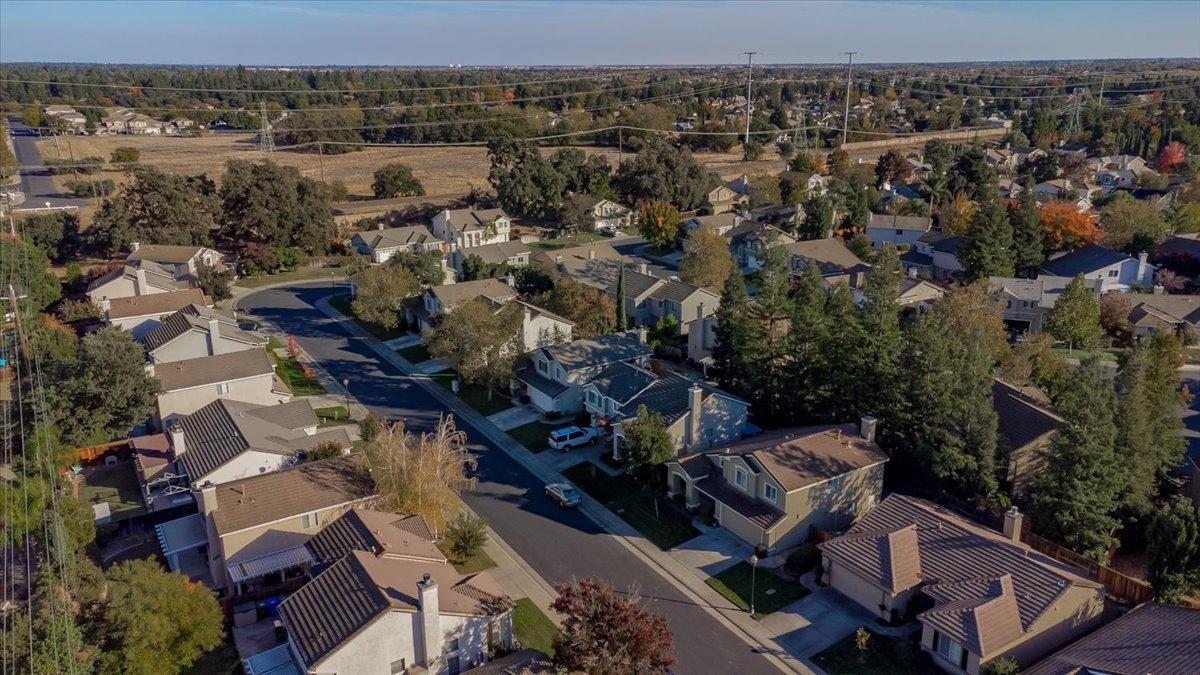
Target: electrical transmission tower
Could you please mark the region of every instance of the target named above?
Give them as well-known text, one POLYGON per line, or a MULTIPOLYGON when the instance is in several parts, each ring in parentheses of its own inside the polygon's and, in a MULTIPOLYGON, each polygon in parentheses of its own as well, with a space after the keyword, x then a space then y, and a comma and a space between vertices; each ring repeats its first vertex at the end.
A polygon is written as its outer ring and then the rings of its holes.
POLYGON ((750 139, 751 116, 752 100, 751 96, 752 76, 752 57, 759 52, 752 51, 742 52, 748 56, 748 72, 746 102, 746 123, 744 139, 744 144, 748 144, 750 139))
POLYGON ((259 142, 259 150, 264 154, 270 154, 274 152, 275 146, 270 123, 267 114, 265 102, 260 104, 261 128, 259 142))
POLYGON ((848 124, 849 102, 853 56, 860 52, 852 51, 842 52, 848 55, 848 64, 846 80, 846 86, 844 106, 843 135, 842 145, 847 142, 848 124))

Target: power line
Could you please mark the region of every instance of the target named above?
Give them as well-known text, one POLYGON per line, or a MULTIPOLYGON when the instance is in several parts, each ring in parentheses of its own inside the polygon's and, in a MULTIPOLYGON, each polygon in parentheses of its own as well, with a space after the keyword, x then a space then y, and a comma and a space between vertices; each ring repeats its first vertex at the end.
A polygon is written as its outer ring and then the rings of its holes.
POLYGON ((261 123, 261 127, 259 139, 259 149, 265 155, 270 155, 275 149, 273 136, 270 123, 268 117, 265 103, 260 104, 261 123))
MULTIPOLYGON (((945 92, 869 80, 859 78, 858 83, 876 87, 897 89, 901 91, 914 92, 943 97, 954 96, 966 98, 972 96, 954 92, 945 92)), ((982 95, 973 96, 976 98, 992 100, 1030 100, 1071 97, 1070 93, 1065 93, 1057 94, 1045 94, 1022 96, 1004 96, 982 95)), ((1200 82, 1192 83, 1159 88, 1115 91, 1110 91, 1108 95, 1120 95, 1142 93, 1150 93, 1191 88, 1200 88, 1200 82)))
POLYGON ((842 143, 845 144, 847 139, 846 128, 848 128, 848 118, 851 80, 852 63, 854 55, 860 52, 852 51, 843 52, 848 56, 844 108, 843 132, 842 143))
POLYGON ((748 56, 747 69, 747 87, 745 117, 745 134, 743 143, 748 145, 750 138, 751 115, 752 101, 752 78, 753 66, 752 59, 754 55, 760 53, 755 51, 747 51, 742 53, 748 56))

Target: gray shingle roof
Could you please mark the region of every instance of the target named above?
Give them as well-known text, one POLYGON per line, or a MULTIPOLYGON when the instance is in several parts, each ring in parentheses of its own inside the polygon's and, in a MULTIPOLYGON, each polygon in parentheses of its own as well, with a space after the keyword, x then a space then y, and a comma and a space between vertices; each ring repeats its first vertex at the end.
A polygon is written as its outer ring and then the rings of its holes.
POLYGON ((621 361, 627 361, 649 356, 652 350, 641 341, 636 331, 630 331, 625 333, 613 333, 542 348, 545 354, 562 365, 564 369, 571 370, 621 361))
POLYGON ((645 405, 650 412, 656 412, 661 415, 668 426, 690 411, 690 394, 693 384, 698 384, 702 390, 702 400, 706 400, 716 392, 713 388, 703 383, 696 383, 678 374, 669 373, 655 381, 635 397, 622 406, 622 412, 627 416, 635 416, 640 406, 645 405))
POLYGON ((499 208, 481 210, 467 209, 457 209, 447 210, 449 223, 458 231, 465 231, 482 229, 487 224, 499 219, 508 217, 504 210, 499 208))
POLYGON ((1011 449, 1020 448, 1057 429, 1062 420, 1047 407, 1025 395, 1017 388, 998 379, 993 381, 993 407, 997 415, 997 431, 1011 449))
POLYGON ((928 231, 932 224, 932 219, 928 217, 882 214, 870 213, 867 228, 879 228, 924 231, 928 231))
POLYGON ((365 500, 375 495, 375 485, 360 456, 350 455, 300 465, 283 470, 245 478, 218 485, 215 490, 216 509, 211 515, 218 535, 222 535, 301 514, 365 500))
POLYGON ((1138 606, 1125 615, 1062 648, 1022 671, 1027 675, 1073 675, 1087 670, 1124 675, 1194 675, 1200 662, 1200 609, 1149 603, 1138 606))
POLYGON ((188 262, 201 253, 202 247, 196 246, 163 245, 153 244, 142 244, 126 258, 130 261, 139 260, 148 260, 161 263, 170 263, 175 264, 188 262))
POLYGON ((433 536, 424 520, 419 516, 400 517, 394 514, 366 509, 352 509, 324 527, 306 543, 316 560, 323 563, 332 563, 354 550, 380 554, 445 563, 446 559, 433 543, 433 536))
POLYGON ((265 350, 260 349, 247 350, 154 365, 154 375, 160 380, 162 391, 170 391, 229 381, 274 373, 274 367, 265 350))
POLYGON ((477 256, 485 263, 496 264, 504 263, 510 258, 529 254, 532 249, 521 241, 506 241, 464 249, 461 252, 464 257, 477 256))
POLYGON ((140 316, 161 315, 178 310, 190 304, 204 303, 206 299, 201 289, 188 288, 180 290, 152 294, 110 299, 108 314, 110 319, 126 318, 140 316))
POLYGON ((608 365, 588 383, 596 386, 600 393, 619 402, 625 402, 656 380, 654 375, 641 369, 623 362, 619 362, 608 365))
POLYGON ((499 280, 490 278, 471 281, 467 281, 431 287, 428 291, 434 294, 445 309, 452 309, 456 306, 470 301, 481 296, 488 299, 499 301, 516 298, 516 291, 499 280))
POLYGON ((209 321, 214 319, 220 322, 219 333, 224 338, 253 345, 266 345, 268 340, 259 335, 241 330, 233 318, 206 306, 192 303, 186 306, 167 317, 163 322, 148 333, 142 341, 147 350, 152 352, 190 331, 195 330, 207 334, 209 329, 209 321))
POLYGON ((413 246, 418 246, 440 242, 425 225, 410 225, 408 226, 361 232, 357 235, 370 249, 374 250, 413 246))
POLYGON ((1045 262, 1042 267, 1043 271, 1049 274, 1068 277, 1095 272, 1111 265, 1133 259, 1127 255, 1109 248, 1094 244, 1089 244, 1045 262))
MULTIPOLYGON (((634 270, 626 269, 624 273, 625 289, 625 294, 627 298, 640 298, 659 285, 663 283, 663 280, 648 274, 643 274, 634 270)), ((609 292, 615 296, 619 282, 619 278, 613 280, 609 288, 609 292)))
POLYGON ((795 242, 784 245, 785 250, 793 257, 800 258, 808 262, 815 262, 823 274, 830 274, 862 266, 867 267, 865 263, 851 252, 840 239, 830 238, 795 242))

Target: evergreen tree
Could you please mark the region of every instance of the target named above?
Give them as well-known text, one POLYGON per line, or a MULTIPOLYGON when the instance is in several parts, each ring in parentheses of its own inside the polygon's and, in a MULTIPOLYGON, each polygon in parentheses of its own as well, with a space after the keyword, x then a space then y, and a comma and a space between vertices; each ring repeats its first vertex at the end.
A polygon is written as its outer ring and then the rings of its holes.
POLYGON ((761 344, 758 334, 758 327, 752 322, 749 312, 750 300, 740 270, 734 268, 726 280, 720 303, 716 313, 717 323, 715 330, 716 342, 713 348, 713 358, 716 368, 718 381, 723 388, 740 395, 745 395, 753 379, 751 371, 753 364, 751 356, 754 349, 761 344))
POLYGON ((623 332, 628 330, 628 317, 626 311, 626 303, 625 294, 626 290, 624 270, 624 264, 620 266, 616 292, 616 300, 615 304, 616 320, 616 328, 618 332, 623 332))
POLYGON ((820 349, 828 330, 826 315, 826 296, 823 280, 817 265, 807 265, 793 296, 791 321, 788 336, 788 358, 786 375, 789 404, 797 421, 803 423, 814 423, 825 421, 822 416, 824 402, 829 395, 827 384, 822 378, 824 366, 820 349))
POLYGON ((1147 576, 1159 602, 1175 602, 1181 595, 1200 589, 1200 519, 1191 503, 1184 497, 1176 496, 1156 512, 1150 524, 1147 535, 1147 576))
POLYGON ((1034 490, 1033 524, 1039 532, 1098 562, 1106 562, 1109 550, 1116 542, 1113 533, 1119 523, 1113 514, 1118 505, 1121 482, 1121 457, 1116 450, 1115 397, 1112 386, 1104 379, 1098 356, 1085 359, 1055 403, 1064 421, 1046 456, 1034 490))
POLYGON ((1137 343, 1121 357, 1116 387, 1121 393, 1116 414, 1118 433, 1117 447, 1121 448, 1124 459, 1123 505, 1135 512, 1146 512, 1158 493, 1159 482, 1171 468, 1178 465, 1185 447, 1185 439, 1182 434, 1183 423, 1177 412, 1180 405, 1186 404, 1186 397, 1181 391, 1176 370, 1180 364, 1178 340, 1172 335, 1160 332, 1137 343))
POLYGON ((863 369, 858 373, 858 381, 852 392, 846 391, 842 394, 851 396, 854 404, 850 411, 852 419, 867 414, 888 419, 900 403, 900 374, 901 334, 899 319, 900 309, 898 302, 899 284, 902 276, 898 253, 889 243, 878 254, 872 268, 867 274, 863 290, 865 300, 856 312, 863 331, 863 339, 859 343, 845 345, 846 349, 860 351, 859 363, 863 369))
POLYGON ((784 383, 788 360, 788 328, 792 314, 792 302, 789 296, 790 286, 789 258, 782 246, 768 249, 763 267, 756 271, 757 296, 750 306, 749 320, 753 328, 750 336, 758 338, 748 344, 753 365, 750 371, 750 386, 746 393, 760 418, 775 424, 787 424, 790 420, 791 394, 784 383))
POLYGON ((1055 338, 1066 343, 1070 349, 1077 347, 1089 347, 1097 343, 1104 334, 1100 321, 1100 312, 1098 298, 1089 288, 1082 275, 1077 275, 1066 287, 1047 316, 1046 330, 1055 338))
POLYGON ((1001 201, 995 197, 987 198, 972 220, 967 231, 968 242, 962 253, 962 262, 965 276, 969 281, 984 280, 991 276, 1012 276, 1014 272, 1013 233, 1006 209, 1001 201))
POLYGON ((1019 205, 1010 210, 1011 227, 1013 236, 1013 249, 1014 265, 1017 275, 1023 277, 1032 277, 1044 262, 1044 236, 1040 221, 1040 213, 1032 182, 1030 182, 1021 189, 1019 205))
POLYGON ((818 380, 825 384, 828 393, 822 405, 825 419, 832 421, 841 421, 853 419, 860 414, 857 392, 861 389, 877 386, 876 384, 862 379, 860 374, 865 371, 864 350, 858 347, 866 340, 866 333, 858 317, 850 289, 843 285, 837 285, 830 292, 826 307, 826 319, 828 330, 824 332, 819 342, 819 359, 820 375, 818 380))

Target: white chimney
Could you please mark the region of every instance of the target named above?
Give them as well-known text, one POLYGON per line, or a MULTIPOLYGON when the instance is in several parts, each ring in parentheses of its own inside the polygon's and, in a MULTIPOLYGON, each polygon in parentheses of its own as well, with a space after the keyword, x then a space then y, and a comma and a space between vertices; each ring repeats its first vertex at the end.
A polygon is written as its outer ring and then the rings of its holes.
POLYGON ((1153 281, 1147 276, 1148 266, 1148 252, 1142 250, 1138 256, 1137 281, 1140 283, 1153 281))
POLYGON ((385 225, 383 221, 380 221, 377 225, 377 230, 381 231, 385 229, 385 225))
POLYGON ((441 655, 442 649, 442 631, 440 625, 440 617, 437 585, 429 573, 425 573, 421 581, 417 582, 422 646, 420 664, 428 667, 432 666, 441 655))
POLYGON ((100 305, 101 309, 106 313, 110 311, 111 305, 110 301, 107 297, 101 298, 100 305))
POLYGON ((146 278, 145 270, 138 266, 134 271, 135 280, 134 295, 137 296, 148 294, 148 288, 146 278))
POLYGON ((210 482, 206 482, 199 490, 194 490, 196 500, 198 509, 201 514, 206 516, 214 511, 218 508, 216 496, 216 486, 210 482))
POLYGON ((594 246, 590 248, 589 247, 588 256, 589 260, 594 260, 595 258, 595 251, 594 246))
POLYGON ((211 318, 208 322, 208 327, 209 351, 210 355, 216 355, 223 352, 220 330, 219 326, 221 322, 216 318, 211 318))
POLYGON ((638 264, 638 272, 644 275, 648 275, 648 266, 646 262, 642 262, 638 264))
POLYGON ((697 305, 696 320, 699 321, 703 320, 705 316, 705 311, 706 307, 705 303, 702 302, 697 305))
POLYGON ((689 390, 689 408, 690 412, 689 419, 689 446, 694 449, 699 447, 701 443, 703 412, 702 404, 703 400, 703 390, 698 384, 694 383, 689 390))
POLYGON ((636 328, 639 341, 643 344, 648 344, 648 329, 644 326, 640 326, 636 328))
POLYGON ((185 433, 181 425, 176 421, 169 429, 170 442, 173 452, 174 458, 177 458, 186 452, 186 442, 185 433))
POLYGON ((869 442, 874 442, 877 424, 877 420, 874 416, 863 416, 860 421, 860 436, 865 440, 869 442))
POLYGON ((1023 516, 1015 505, 1004 513, 1003 532, 1004 537, 1015 543, 1019 543, 1021 539, 1023 520, 1023 516))
POLYGON ((131 252, 135 252, 139 250, 140 246, 140 242, 136 241, 134 241, 130 243, 130 250, 131 252))

